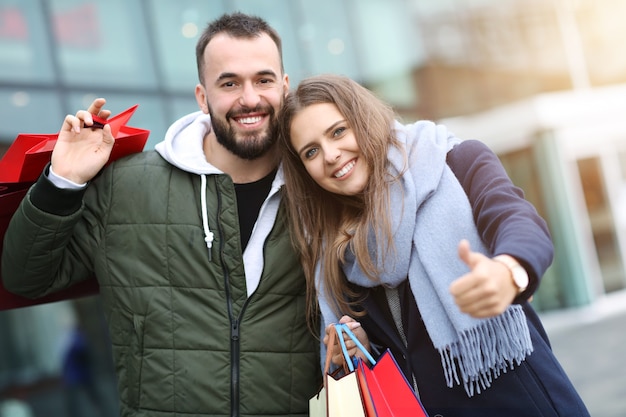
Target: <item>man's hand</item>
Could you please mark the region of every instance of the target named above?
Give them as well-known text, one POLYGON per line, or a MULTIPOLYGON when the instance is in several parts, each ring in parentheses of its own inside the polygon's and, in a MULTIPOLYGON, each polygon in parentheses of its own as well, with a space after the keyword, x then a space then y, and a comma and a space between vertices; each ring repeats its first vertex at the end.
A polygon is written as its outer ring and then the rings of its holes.
POLYGON ((478 252, 472 252, 468 240, 462 240, 458 247, 458 254, 461 260, 470 268, 470 272, 460 277, 451 284, 449 289, 461 311, 477 318, 486 318, 495 316, 504 312, 517 295, 517 288, 513 282, 510 270, 504 265, 478 252))
POLYGON ((58 138, 52 153, 51 165, 55 174, 78 184, 84 184, 93 178, 107 162, 111 153, 114 142, 110 127, 106 125, 102 128, 90 128, 93 124, 92 115, 96 115, 104 119, 108 118, 112 112, 102 109, 106 101, 102 97, 93 101, 88 110, 80 110, 74 115, 67 115, 59 132, 58 138))

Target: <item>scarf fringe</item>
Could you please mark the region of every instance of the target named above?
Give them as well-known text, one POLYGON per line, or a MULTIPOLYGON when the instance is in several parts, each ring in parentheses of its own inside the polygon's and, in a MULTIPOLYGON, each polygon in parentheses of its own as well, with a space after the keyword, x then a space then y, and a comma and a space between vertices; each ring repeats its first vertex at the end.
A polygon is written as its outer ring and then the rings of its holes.
POLYGON ((455 382, 458 386, 462 383, 466 392, 469 397, 482 392, 491 386, 493 380, 522 362, 533 350, 526 318, 520 305, 512 305, 501 315, 483 321, 480 325, 460 333, 458 342, 438 349, 441 356, 443 369, 448 387, 452 387, 455 382))

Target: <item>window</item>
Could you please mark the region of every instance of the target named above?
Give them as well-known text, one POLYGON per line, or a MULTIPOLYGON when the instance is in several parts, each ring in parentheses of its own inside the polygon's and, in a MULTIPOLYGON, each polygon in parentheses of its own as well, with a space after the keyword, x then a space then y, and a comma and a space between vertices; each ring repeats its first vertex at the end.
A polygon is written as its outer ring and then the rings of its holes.
POLYGON ((619 249, 616 233, 615 223, 607 195, 605 180, 601 164, 601 160, 598 156, 578 160, 578 167, 587 210, 591 225, 595 247, 602 274, 605 291, 610 292, 624 288, 624 270, 619 249))
POLYGON ((0 6, 0 81, 13 83, 26 82, 33 82, 47 84, 52 84, 55 80, 55 75, 47 32, 47 24, 40 7, 36 7, 40 2, 17 0, 4 0, 0 6))
POLYGON ((140 2, 129 2, 122 0, 109 0, 105 2, 90 0, 51 0, 50 5, 50 26, 54 36, 58 59, 58 63, 63 82, 70 86, 86 86, 94 88, 112 86, 119 88, 129 87, 138 88, 155 87, 157 83, 155 68, 145 27, 145 16, 142 11, 140 2))

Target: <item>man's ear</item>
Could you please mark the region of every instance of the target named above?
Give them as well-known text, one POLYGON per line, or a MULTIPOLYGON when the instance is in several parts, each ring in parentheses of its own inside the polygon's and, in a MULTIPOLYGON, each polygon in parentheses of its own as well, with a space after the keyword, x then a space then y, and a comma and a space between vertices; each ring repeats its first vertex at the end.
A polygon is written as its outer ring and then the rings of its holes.
POLYGON ((285 74, 283 78, 283 94, 286 99, 287 94, 288 96, 289 90, 289 78, 288 74, 285 74))
POLYGON ((203 85, 201 84, 197 84, 195 88, 195 95, 197 103, 200 109, 203 113, 208 114, 209 112, 207 98, 206 91, 203 85))

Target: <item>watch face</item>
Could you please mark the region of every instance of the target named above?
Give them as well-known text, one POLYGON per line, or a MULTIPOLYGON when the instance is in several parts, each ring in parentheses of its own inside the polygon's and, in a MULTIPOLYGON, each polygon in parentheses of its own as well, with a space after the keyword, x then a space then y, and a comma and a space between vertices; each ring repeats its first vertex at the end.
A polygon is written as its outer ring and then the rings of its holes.
POLYGON ((523 292, 527 287, 529 283, 528 275, 525 269, 513 258, 507 255, 500 255, 493 258, 495 260, 502 263, 510 270, 514 284, 518 287, 518 292, 523 292))

